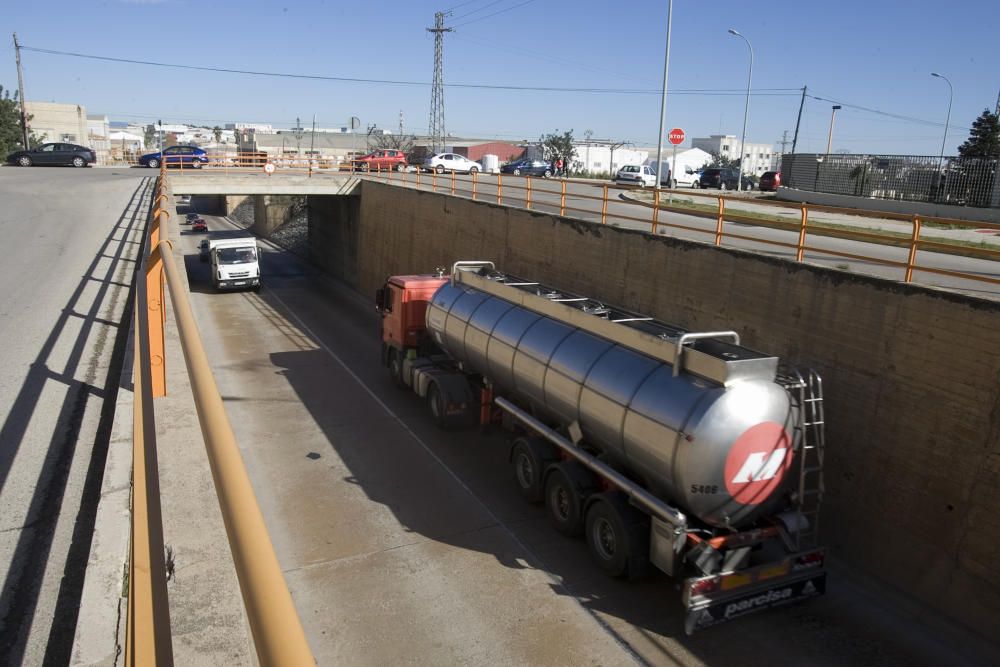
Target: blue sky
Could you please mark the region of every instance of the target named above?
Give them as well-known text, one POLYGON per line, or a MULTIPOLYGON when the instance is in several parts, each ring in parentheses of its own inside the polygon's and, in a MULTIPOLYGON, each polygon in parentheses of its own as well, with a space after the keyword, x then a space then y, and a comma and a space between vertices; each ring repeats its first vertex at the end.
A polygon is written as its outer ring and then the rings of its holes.
MULTIPOLYGON (((24 52, 27 99, 78 103, 119 120, 193 121, 210 125, 240 120, 288 126, 316 115, 318 126, 342 126, 352 115, 386 128, 397 128, 401 110, 407 132, 425 133, 428 123, 434 37, 426 32, 435 11, 452 8, 455 31, 445 37, 444 78, 449 83, 660 90, 667 0, 634 0, 630 3, 589 0, 389 0, 366 2, 335 0, 40 0, 5 4, 0 25, 4 40, 0 85, 12 90, 17 84, 11 32, 26 46, 114 57, 223 68, 421 82, 428 85, 399 86, 277 78, 161 68, 24 52)), ((948 103, 948 84, 929 75, 939 71, 951 80, 956 91, 946 152, 953 154, 979 112, 995 105, 1000 84, 996 47, 1000 8, 998 0, 956 0, 944 9, 939 1, 675 0, 669 89, 736 92, 728 95, 672 94, 668 101, 668 127, 681 126, 689 137, 741 132, 748 60, 746 43, 726 33, 730 26, 746 35, 755 49, 753 89, 808 89, 819 97, 932 122, 928 125, 846 107, 837 114, 833 150, 937 155, 948 103)), ((445 88, 446 128, 456 135, 528 140, 557 129, 655 146, 659 117, 659 94, 609 94, 445 88)), ((775 142, 794 129, 800 94, 775 90, 751 99, 748 141, 775 142)), ((799 151, 825 151, 832 102, 807 98, 800 132, 799 151)))

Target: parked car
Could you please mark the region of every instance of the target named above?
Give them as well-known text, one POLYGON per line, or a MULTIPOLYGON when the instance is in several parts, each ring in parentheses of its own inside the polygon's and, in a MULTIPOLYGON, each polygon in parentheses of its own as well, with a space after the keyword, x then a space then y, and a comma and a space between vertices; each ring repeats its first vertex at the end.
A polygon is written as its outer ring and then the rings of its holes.
POLYGON ((197 219, 192 225, 191 230, 194 232, 207 232, 208 230, 206 222, 202 219, 197 219))
POLYGON ((200 261, 206 263, 209 261, 210 253, 210 243, 209 239, 203 239, 199 245, 199 257, 200 261))
MULTIPOLYGON (((738 170, 729 168, 704 168, 699 178, 698 187, 703 189, 710 188, 714 188, 723 190, 732 189, 737 189, 737 185, 740 181, 738 170)), ((748 176, 744 175, 742 180, 743 186, 742 190, 749 190, 753 189, 753 180, 748 176)))
POLYGON ((501 173, 517 175, 534 176, 540 176, 546 178, 550 177, 553 172, 551 164, 543 160, 520 159, 500 167, 501 173))
POLYGON ((59 165, 79 167, 85 167, 96 162, 96 155, 94 151, 88 148, 74 144, 62 143, 45 143, 33 149, 17 151, 8 155, 5 160, 10 164, 25 167, 36 165, 59 165))
POLYGON ((433 171, 440 174, 448 171, 464 173, 478 173, 482 168, 480 164, 460 155, 453 153, 443 153, 439 154, 435 154, 425 160, 422 168, 427 171, 433 171))
POLYGON ((159 168, 162 162, 168 167, 177 166, 189 167, 197 169, 210 161, 203 149, 192 146, 172 146, 161 151, 143 155, 139 159, 139 166, 154 168, 159 168))
POLYGON ((780 172, 774 171, 767 171, 760 178, 758 187, 760 191, 776 191, 781 185, 781 181, 780 172))
POLYGON ((374 151, 366 155, 352 159, 355 168, 362 171, 377 170, 383 171, 388 170, 405 171, 407 167, 407 162, 406 155, 403 150, 384 149, 374 151))
POLYGON ((616 183, 631 185, 635 185, 641 188, 647 186, 651 186, 655 187, 657 183, 657 178, 655 170, 651 167, 647 165, 626 165, 617 172, 615 179, 616 183))

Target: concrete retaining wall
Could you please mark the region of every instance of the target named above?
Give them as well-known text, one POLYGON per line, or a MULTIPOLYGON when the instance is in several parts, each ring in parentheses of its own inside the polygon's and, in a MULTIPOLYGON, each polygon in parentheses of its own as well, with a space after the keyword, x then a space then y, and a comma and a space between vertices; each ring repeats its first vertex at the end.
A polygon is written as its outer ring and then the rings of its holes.
POLYGON ((748 346, 778 355, 787 363, 818 369, 825 381, 828 431, 827 496, 823 518, 823 539, 835 555, 870 572, 990 638, 1000 636, 1000 330, 1000 303, 778 260, 763 256, 366 181, 359 198, 311 198, 310 241, 316 262, 368 295, 390 274, 424 272, 460 259, 488 259, 514 273, 580 292, 696 330, 737 329, 748 346))

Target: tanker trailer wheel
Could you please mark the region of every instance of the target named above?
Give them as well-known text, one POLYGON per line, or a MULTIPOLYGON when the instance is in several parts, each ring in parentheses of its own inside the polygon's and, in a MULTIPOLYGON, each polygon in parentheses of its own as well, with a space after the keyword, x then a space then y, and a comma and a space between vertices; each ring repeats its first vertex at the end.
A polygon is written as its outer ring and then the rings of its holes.
POLYGON ((649 539, 649 521, 647 517, 629 505, 624 496, 614 492, 600 494, 587 510, 585 522, 587 544, 592 557, 600 568, 612 577, 627 577, 631 579, 641 577, 648 571, 649 539))
POLYGON ((513 443, 510 458, 513 469, 515 481, 521 494, 528 502, 535 503, 542 502, 544 495, 543 479, 545 466, 557 457, 551 445, 536 438, 522 436, 515 439, 513 443))
POLYGON ((551 523, 558 532, 568 536, 578 536, 583 534, 583 510, 586 499, 596 488, 594 476, 583 466, 577 462, 566 461, 555 465, 548 475, 545 486, 545 500, 547 513, 551 523))
POLYGON ((451 426, 451 421, 448 417, 446 410, 445 400, 443 395, 436 383, 432 383, 428 388, 427 393, 427 404, 433 420, 436 425, 440 428, 445 429, 451 426))

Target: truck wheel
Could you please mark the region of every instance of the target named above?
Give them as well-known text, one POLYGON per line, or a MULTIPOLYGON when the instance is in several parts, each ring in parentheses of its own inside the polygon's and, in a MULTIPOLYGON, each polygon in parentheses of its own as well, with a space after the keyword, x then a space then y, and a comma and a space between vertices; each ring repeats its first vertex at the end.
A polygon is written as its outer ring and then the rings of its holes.
POLYGON ((648 571, 649 538, 649 518, 629 505, 623 495, 613 492, 600 494, 587 511, 585 525, 588 548, 596 564, 610 576, 619 577, 638 578, 648 571))
POLYGON ((449 427, 449 421, 446 409, 444 398, 437 384, 433 383, 428 387, 426 400, 434 423, 440 428, 444 429, 449 427))
POLYGON ((544 469, 548 462, 555 459, 555 453, 551 447, 535 438, 525 437, 519 437, 513 442, 510 460, 513 469, 515 481, 521 494, 528 502, 535 503, 541 502, 544 496, 543 479, 544 469))
POLYGON ((402 375, 402 361, 399 350, 394 349, 390 349, 388 353, 388 367, 390 377, 394 385, 398 388, 403 389, 407 387, 402 375))
POLYGON ((594 478, 583 466, 576 462, 566 461, 555 465, 547 477, 545 487, 545 500, 547 513, 554 528, 559 532, 568 536, 580 536, 583 532, 583 509, 585 500, 595 489, 594 478))

